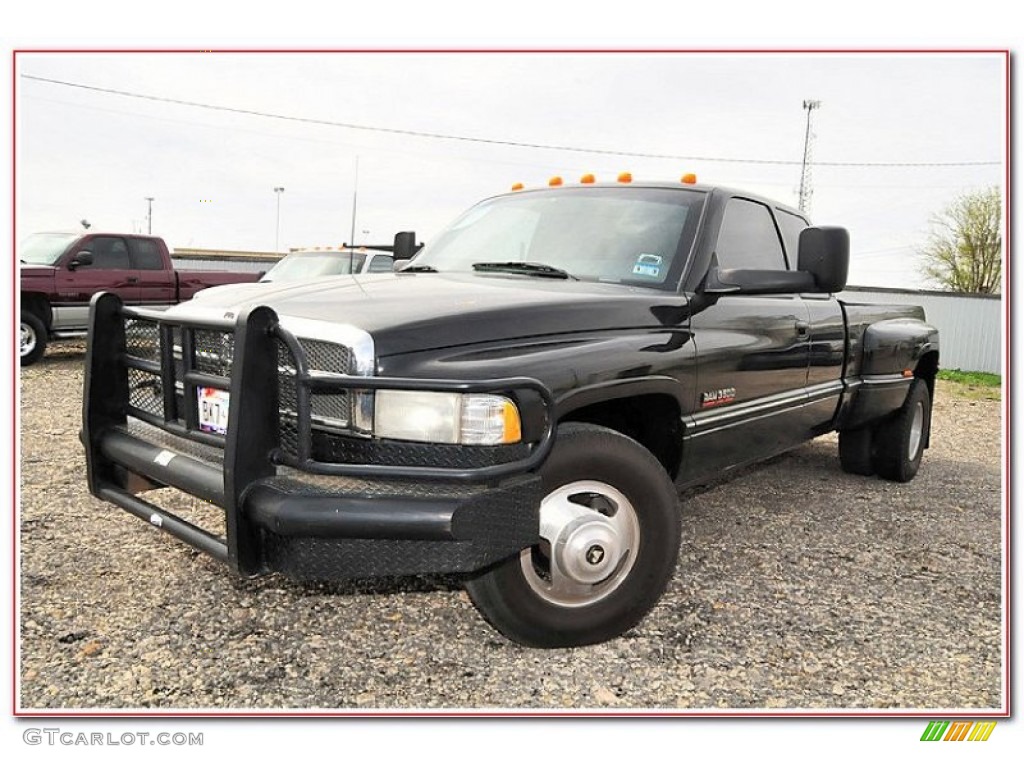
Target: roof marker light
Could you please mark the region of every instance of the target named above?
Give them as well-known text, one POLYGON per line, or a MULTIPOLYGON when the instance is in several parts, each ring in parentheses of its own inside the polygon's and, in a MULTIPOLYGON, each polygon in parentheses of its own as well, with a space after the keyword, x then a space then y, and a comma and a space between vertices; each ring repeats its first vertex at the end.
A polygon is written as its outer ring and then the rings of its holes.
POLYGON ((580 183, 585 184, 591 184, 595 183, 595 175, 591 173, 588 173, 583 175, 580 179, 580 183))
POLYGON ((519 182, 512 184, 511 191, 517 191, 522 190, 525 186, 521 183, 519 182))
POLYGON ((631 183, 633 179, 632 178, 632 174, 629 172, 622 172, 617 176, 617 181, 621 183, 631 183))
POLYGON ((563 183, 562 177, 558 176, 554 176, 549 179, 548 186, 561 186, 563 183))
POLYGON ((685 173, 681 178, 681 182, 684 184, 697 184, 697 176, 692 173, 685 173))

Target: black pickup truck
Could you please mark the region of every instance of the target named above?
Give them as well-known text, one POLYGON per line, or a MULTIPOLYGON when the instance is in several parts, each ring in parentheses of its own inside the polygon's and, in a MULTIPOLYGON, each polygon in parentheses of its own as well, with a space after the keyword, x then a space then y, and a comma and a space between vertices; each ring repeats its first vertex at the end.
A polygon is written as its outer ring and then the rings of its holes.
POLYGON ((801 212, 746 193, 682 183, 555 186, 500 195, 475 206, 394 274, 363 275, 296 284, 240 286, 237 294, 184 303, 163 313, 128 307, 116 295, 98 295, 91 308, 83 432, 91 492, 249 575, 277 572, 312 582, 415 573, 464 573, 471 600, 494 627, 519 643, 542 646, 582 645, 613 638, 638 623, 661 596, 676 564, 681 536, 678 491, 838 429, 842 469, 901 482, 913 479, 929 441, 931 401, 938 364, 938 336, 917 307, 867 306, 836 300, 847 278, 849 239, 843 228, 810 226, 801 212), (173 486, 224 508, 223 534, 202 529, 144 498, 147 489, 173 486))

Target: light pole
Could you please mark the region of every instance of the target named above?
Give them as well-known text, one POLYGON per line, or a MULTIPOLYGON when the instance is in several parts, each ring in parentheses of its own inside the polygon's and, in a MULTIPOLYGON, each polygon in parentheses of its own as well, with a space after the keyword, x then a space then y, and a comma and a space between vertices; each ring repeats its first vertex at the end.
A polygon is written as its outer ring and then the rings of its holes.
POLYGON ((279 243, 280 221, 280 208, 281 194, 285 191, 284 187, 278 186, 273 188, 277 196, 277 209, 275 241, 275 253, 279 253, 279 243))
POLYGON ((152 204, 155 198, 153 197, 144 197, 148 204, 147 223, 148 234, 152 235, 152 204))
POLYGON ((355 156, 354 176, 354 182, 352 204, 352 212, 349 244, 353 246, 355 239, 356 220, 357 212, 357 197, 358 189, 359 167, 359 154, 355 156))

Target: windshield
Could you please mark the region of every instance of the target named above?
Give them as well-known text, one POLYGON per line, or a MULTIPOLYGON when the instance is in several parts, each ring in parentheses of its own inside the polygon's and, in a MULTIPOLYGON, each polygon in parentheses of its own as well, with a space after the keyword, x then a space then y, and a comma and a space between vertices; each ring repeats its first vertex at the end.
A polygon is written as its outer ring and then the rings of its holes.
POLYGON ((429 266, 440 272, 469 272, 484 265, 491 274, 498 263, 509 262, 509 270, 521 273, 524 264, 546 265, 580 279, 674 288, 688 254, 705 194, 699 191, 633 187, 579 188, 520 193, 487 200, 471 209, 429 245, 413 260, 413 266, 429 266))
POLYGON ((81 236, 76 234, 40 233, 28 236, 22 242, 19 249, 19 260, 24 263, 40 265, 54 265, 70 244, 81 236))
POLYGON ((277 263, 261 278, 260 282, 277 282, 296 281, 323 276, 359 273, 366 255, 352 252, 293 252, 277 263))

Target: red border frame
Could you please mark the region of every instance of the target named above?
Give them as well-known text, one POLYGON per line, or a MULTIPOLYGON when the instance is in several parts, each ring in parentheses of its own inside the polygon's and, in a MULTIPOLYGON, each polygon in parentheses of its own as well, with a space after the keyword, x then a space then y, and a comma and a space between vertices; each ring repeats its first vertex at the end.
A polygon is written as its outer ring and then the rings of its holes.
MULTIPOLYGON (((251 717, 294 718, 353 717, 357 718, 544 717, 586 718, 674 718, 681 717, 710 718, 848 718, 889 717, 912 718, 1006 718, 1011 716, 1012 647, 1010 643, 1011 607, 1011 514, 1012 510, 1011 441, 1011 340, 1012 332, 1011 231, 1009 215, 1004 218, 1004 341, 1005 359, 1002 409, 1004 449, 1005 572, 1003 597, 1005 609, 1003 711, 994 714, 983 710, 850 711, 714 711, 524 710, 378 711, 154 710, 19 710, 18 705, 18 562, 16 545, 20 515, 18 483, 12 481, 11 550, 12 601, 11 656, 11 714, 16 717, 74 718, 244 718, 251 717)), ((491 48, 347 48, 333 49, 185 48, 147 49, 125 48, 24 48, 11 50, 12 105, 11 254, 17 252, 16 215, 17 143, 17 58, 19 54, 45 53, 139 53, 144 54, 195 53, 264 54, 277 53, 307 54, 430 54, 811 54, 1003 54, 1005 66, 1005 214, 1012 212, 1011 161, 1011 61, 1009 49, 966 48, 960 49, 924 48, 920 49, 848 48, 823 49, 747 48, 682 48, 491 48)), ((18 402, 19 367, 12 365, 12 479, 17 478, 20 427, 18 402)), ((16 278, 11 287, 11 328, 13 333, 17 311, 16 278)), ((12 258, 15 279, 18 275, 12 258)))

